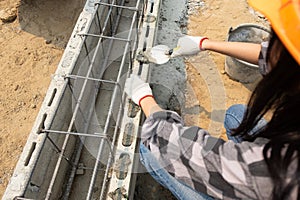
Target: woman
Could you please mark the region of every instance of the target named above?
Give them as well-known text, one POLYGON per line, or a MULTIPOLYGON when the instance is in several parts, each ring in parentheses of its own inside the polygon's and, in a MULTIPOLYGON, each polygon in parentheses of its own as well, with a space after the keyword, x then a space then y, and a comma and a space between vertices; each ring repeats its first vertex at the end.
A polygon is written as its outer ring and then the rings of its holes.
POLYGON ((246 61, 259 64, 264 76, 252 94, 247 107, 240 105, 234 105, 226 111, 225 127, 230 140, 226 142, 221 139, 212 137, 204 130, 198 127, 185 127, 182 118, 174 112, 161 109, 154 100, 150 87, 136 76, 131 76, 126 82, 125 90, 135 103, 141 106, 147 118, 142 128, 141 160, 151 175, 159 182, 166 187, 179 199, 271 199, 300 199, 299 187, 300 183, 300 116, 300 66, 300 0, 250 0, 250 4, 264 14, 270 20, 273 30, 272 36, 266 52, 265 44, 261 45, 240 43, 228 43, 212 41, 204 37, 196 37, 186 36, 179 39, 178 47, 172 56, 191 55, 204 50, 211 50, 242 59, 246 61), (268 112, 272 112, 272 119, 267 123, 262 117, 268 112))

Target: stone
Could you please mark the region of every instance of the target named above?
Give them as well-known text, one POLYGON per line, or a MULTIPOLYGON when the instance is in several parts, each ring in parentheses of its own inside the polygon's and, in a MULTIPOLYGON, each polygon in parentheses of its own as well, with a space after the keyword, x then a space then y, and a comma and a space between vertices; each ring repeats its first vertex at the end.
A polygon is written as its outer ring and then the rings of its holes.
POLYGON ((17 11, 14 7, 13 9, 10 9, 0 10, 0 18, 3 23, 10 23, 14 21, 17 17, 17 11))
POLYGON ((16 92, 18 90, 20 86, 18 85, 16 85, 14 89, 16 92))
POLYGON ((45 41, 46 44, 51 44, 52 42, 52 40, 48 39, 46 40, 45 41))

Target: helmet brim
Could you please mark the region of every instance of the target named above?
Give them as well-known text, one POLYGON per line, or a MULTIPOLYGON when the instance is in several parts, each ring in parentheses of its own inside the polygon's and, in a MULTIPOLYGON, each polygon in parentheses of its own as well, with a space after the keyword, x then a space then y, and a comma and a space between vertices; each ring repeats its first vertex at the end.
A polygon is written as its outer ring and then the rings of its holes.
POLYGON ((271 24, 273 29, 276 33, 282 42, 296 61, 300 64, 300 0, 292 0, 288 1, 284 0, 248 0, 249 5, 253 7, 256 10, 262 13, 269 20, 271 24))

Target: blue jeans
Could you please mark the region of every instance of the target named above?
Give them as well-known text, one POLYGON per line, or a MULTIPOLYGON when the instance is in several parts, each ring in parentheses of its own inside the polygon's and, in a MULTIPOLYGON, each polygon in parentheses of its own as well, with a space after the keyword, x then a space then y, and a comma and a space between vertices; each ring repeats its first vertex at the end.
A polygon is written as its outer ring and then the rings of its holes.
POLYGON ((193 200, 197 199, 202 200, 207 200, 214 199, 204 194, 198 192, 186 185, 169 174, 159 163, 153 155, 148 148, 147 148, 142 144, 140 144, 140 160, 141 162, 145 167, 150 175, 159 183, 163 186, 169 189, 172 193, 177 199, 186 200, 193 200))
MULTIPOLYGON (((236 104, 232 106, 226 111, 224 123, 224 128, 225 126, 227 136, 229 140, 233 140, 235 143, 239 143, 243 141, 241 137, 237 136, 231 136, 232 131, 230 130, 236 128, 240 125, 246 111, 246 106, 241 104, 236 104)), ((267 121, 265 119, 261 119, 257 124, 250 132, 250 134, 253 134, 254 133, 263 127, 267 124, 267 121)))
MULTIPOLYGON (((163 186, 169 189, 176 198, 182 200, 209 200, 213 199, 213 198, 203 193, 198 192, 183 183, 172 176, 163 168, 152 154, 149 149, 142 144, 140 144, 140 160, 147 170, 152 177, 159 183, 163 186)), ((230 107, 226 112, 224 124, 228 138, 233 141, 237 143, 241 142, 243 140, 238 137, 230 136, 230 130, 239 126, 246 110, 246 106, 238 104, 230 107)), ((263 118, 253 130, 255 131, 260 128, 266 124, 266 122, 263 118)))

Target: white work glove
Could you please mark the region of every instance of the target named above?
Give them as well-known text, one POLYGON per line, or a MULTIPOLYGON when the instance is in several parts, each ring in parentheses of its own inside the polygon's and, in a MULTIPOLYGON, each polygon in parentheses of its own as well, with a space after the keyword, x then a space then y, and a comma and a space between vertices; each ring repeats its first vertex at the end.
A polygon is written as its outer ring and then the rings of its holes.
POLYGON ((179 38, 176 49, 175 47, 171 56, 172 57, 183 56, 187 56, 196 54, 200 52, 201 51, 206 50, 201 47, 204 40, 208 39, 207 37, 193 36, 184 36, 180 38, 179 38))
POLYGON ((129 78, 128 77, 125 83, 125 87, 124 90, 127 94, 129 98, 131 98, 134 103, 140 106, 140 101, 146 97, 152 96, 153 97, 152 91, 148 83, 146 83, 137 76, 138 75, 131 74, 129 78))

